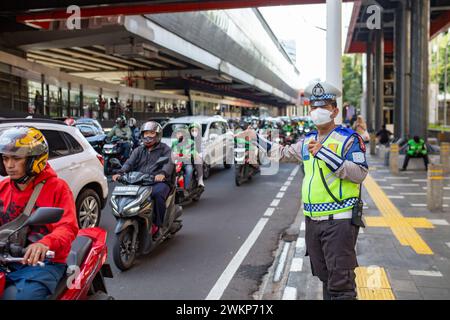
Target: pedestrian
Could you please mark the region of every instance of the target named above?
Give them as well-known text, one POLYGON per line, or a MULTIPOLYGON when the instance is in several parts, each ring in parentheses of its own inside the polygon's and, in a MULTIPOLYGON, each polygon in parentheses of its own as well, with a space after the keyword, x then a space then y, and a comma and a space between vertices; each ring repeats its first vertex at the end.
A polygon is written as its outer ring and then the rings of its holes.
POLYGON ((391 138, 392 134, 389 130, 386 129, 386 125, 384 124, 383 123, 382 127, 383 128, 376 133, 376 137, 378 138, 378 142, 383 145, 388 146, 391 138))
POLYGON ((359 228, 364 226, 362 219, 361 185, 368 172, 368 167, 365 154, 366 148, 361 136, 351 129, 334 123, 339 111, 336 100, 341 94, 339 90, 325 82, 317 82, 305 88, 305 95, 310 99, 310 115, 317 129, 309 133, 300 141, 290 146, 284 146, 267 141, 250 129, 238 135, 249 135, 251 139, 256 135, 258 143, 263 142, 263 146, 270 152, 270 157, 284 161, 303 162, 305 172, 302 187, 302 200, 304 205, 306 253, 310 258, 312 274, 320 279, 323 284, 323 299, 350 300, 356 299, 355 269, 358 265, 355 249, 359 228))
POLYGON ((357 132, 363 139, 364 142, 367 143, 370 141, 370 137, 367 130, 367 126, 366 123, 361 115, 359 115, 358 114, 357 119, 353 125, 353 130, 357 132))
POLYGON ((106 101, 102 96, 103 95, 99 95, 98 99, 99 109, 100 117, 99 117, 102 121, 104 120, 104 116, 105 108, 107 102, 106 101))
POLYGON ((116 113, 116 104, 114 100, 112 99, 114 98, 110 98, 109 107, 110 105, 110 118, 117 118, 116 113))
POLYGON ((406 171, 409 161, 410 158, 423 158, 426 171, 427 169, 428 171, 428 164, 429 162, 428 153, 424 139, 423 139, 418 136, 414 136, 413 139, 410 139, 407 144, 406 143, 402 149, 408 148, 405 157, 402 169, 399 171, 406 171))
POLYGON ((36 90, 35 98, 34 99, 34 103, 35 109, 39 114, 43 114, 44 112, 43 108, 44 106, 43 96, 42 96, 38 90, 36 90))

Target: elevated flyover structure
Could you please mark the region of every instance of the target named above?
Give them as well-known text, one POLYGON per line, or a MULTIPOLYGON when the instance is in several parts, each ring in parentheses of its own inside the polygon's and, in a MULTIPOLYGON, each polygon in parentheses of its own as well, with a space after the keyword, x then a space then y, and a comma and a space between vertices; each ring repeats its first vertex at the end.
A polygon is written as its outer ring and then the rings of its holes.
MULTIPOLYGON (((149 99, 142 101, 143 94, 126 94, 121 90, 112 89, 109 85, 124 86, 151 92, 176 95, 176 102, 182 96, 187 97, 183 103, 162 101, 151 106, 153 111, 181 109, 188 114, 221 114, 237 116, 250 110, 261 110, 273 114, 284 114, 286 106, 295 105, 299 102, 299 72, 258 10, 253 8, 245 8, 234 10, 200 11, 171 13, 127 15, 129 11, 107 16, 83 17, 79 29, 69 30, 65 20, 58 17, 59 7, 54 7, 52 19, 42 20, 42 16, 31 19, 16 13, 16 21, 4 20, 0 39, 0 50, 33 63, 39 63, 73 77, 63 81, 40 72, 32 77, 33 85, 29 92, 21 92, 22 101, 15 101, 15 97, 3 97, 1 108, 8 108, 11 101, 16 109, 25 109, 24 102, 28 96, 28 105, 34 98, 34 92, 38 89, 43 95, 45 104, 50 104, 51 99, 61 101, 61 108, 43 108, 43 113, 61 116, 66 115, 81 115, 87 101, 98 109, 95 97, 101 95, 109 100, 118 96, 122 104, 131 103, 135 112, 145 115, 149 99), (83 78, 108 83, 108 89, 93 89, 91 84, 83 86, 83 78), (89 86, 89 97, 82 98, 89 86)), ((19 66, 12 66, 10 61, 2 60, 4 77, 13 79, 7 88, 14 87, 24 73, 19 66)))

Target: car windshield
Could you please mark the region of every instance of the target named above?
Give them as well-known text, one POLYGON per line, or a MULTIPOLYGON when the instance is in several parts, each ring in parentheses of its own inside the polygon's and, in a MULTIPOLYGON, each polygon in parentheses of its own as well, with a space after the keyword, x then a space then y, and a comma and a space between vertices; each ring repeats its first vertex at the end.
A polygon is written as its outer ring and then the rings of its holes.
MULTIPOLYGON (((185 122, 180 122, 178 123, 169 123, 164 126, 163 131, 163 137, 166 138, 171 138, 174 131, 175 130, 178 128, 184 128, 182 127, 188 128, 191 123, 185 122)), ((202 136, 204 136, 207 126, 207 124, 201 124, 202 128, 202 136)))

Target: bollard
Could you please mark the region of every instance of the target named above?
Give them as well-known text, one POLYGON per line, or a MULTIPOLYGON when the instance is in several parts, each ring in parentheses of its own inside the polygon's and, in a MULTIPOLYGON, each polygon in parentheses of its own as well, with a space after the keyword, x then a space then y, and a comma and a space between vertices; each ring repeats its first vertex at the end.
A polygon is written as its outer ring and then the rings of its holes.
POLYGON ((444 182, 443 177, 443 166, 440 164, 429 164, 428 168, 427 191, 427 206, 430 211, 443 211, 443 187, 444 182))
POLYGON ((371 133, 370 136, 370 155, 375 155, 376 153, 376 135, 373 133, 371 133))
POLYGON ((446 142, 442 142, 440 146, 440 162, 443 166, 444 175, 450 173, 450 143, 446 142))
POLYGON ((390 172, 395 175, 398 175, 399 171, 398 160, 399 162, 399 145, 395 143, 394 143, 390 145, 389 160, 389 164, 390 172))

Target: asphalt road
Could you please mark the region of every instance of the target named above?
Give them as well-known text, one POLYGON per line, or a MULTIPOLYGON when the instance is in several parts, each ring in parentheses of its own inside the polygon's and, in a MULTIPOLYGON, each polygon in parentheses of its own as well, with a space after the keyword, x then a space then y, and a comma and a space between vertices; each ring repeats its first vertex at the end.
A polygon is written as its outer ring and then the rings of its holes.
MULTIPOLYGON (((221 275, 273 201, 295 167, 295 164, 282 164, 277 175, 254 177, 252 181, 237 188, 234 183, 234 168, 227 170, 221 167, 213 168, 211 177, 206 182, 206 188, 199 202, 183 207, 183 228, 171 239, 162 244, 148 256, 140 257, 133 268, 125 272, 120 271, 115 267, 111 253, 108 258, 114 274, 114 279, 106 279, 106 284, 110 295, 117 299, 186 299, 190 300, 205 299, 221 275)), ((299 192, 302 173, 298 172, 272 215, 224 291, 221 299, 251 299, 253 293, 257 290, 262 278, 273 261, 273 252, 277 247, 280 234, 293 223, 299 208, 299 192)), ((115 236, 113 232, 115 223, 108 204, 103 211, 100 226, 108 230, 108 247, 112 249, 115 236)))

